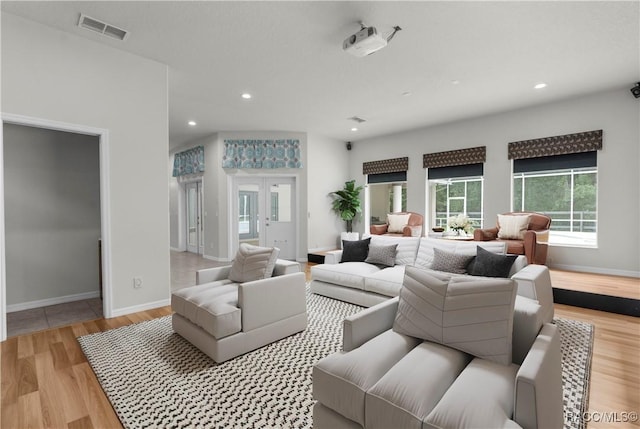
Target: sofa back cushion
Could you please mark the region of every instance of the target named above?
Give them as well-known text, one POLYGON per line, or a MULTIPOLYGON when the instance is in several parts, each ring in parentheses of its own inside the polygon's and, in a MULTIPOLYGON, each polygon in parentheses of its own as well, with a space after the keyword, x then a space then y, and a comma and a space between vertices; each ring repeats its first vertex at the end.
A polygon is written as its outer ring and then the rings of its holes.
POLYGON ((263 247, 255 246, 245 243, 241 243, 231 268, 229 275, 230 280, 241 283, 272 277, 272 275, 279 252, 278 247, 263 247))
POLYGON ((447 280, 421 269, 409 266, 405 270, 404 282, 400 291, 398 308, 392 330, 402 334, 442 344, 476 356, 507 365, 512 363, 512 347, 513 313, 517 290, 516 281, 509 279, 478 279, 466 276, 453 277, 447 280))
POLYGON ((401 237, 387 236, 371 235, 371 245, 384 246, 393 244, 397 244, 395 259, 395 265, 413 265, 415 262, 419 244, 420 244, 420 238, 416 237, 401 237))
POLYGON ((420 239, 419 247, 414 265, 420 268, 432 269, 434 258, 434 248, 457 254, 471 256, 475 256, 477 252, 476 247, 480 246, 489 251, 498 254, 503 254, 507 251, 505 242, 495 241, 482 242, 449 240, 425 237, 420 239))

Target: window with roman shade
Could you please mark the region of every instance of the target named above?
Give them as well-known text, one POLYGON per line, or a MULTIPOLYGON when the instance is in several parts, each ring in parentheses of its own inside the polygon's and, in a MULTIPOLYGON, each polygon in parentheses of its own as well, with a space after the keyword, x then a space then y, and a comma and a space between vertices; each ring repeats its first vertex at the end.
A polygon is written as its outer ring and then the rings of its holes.
POLYGON ((448 219, 462 214, 468 216, 473 223, 473 228, 479 228, 483 226, 483 185, 484 163, 486 159, 486 146, 480 146, 471 148, 423 154, 423 167, 427 169, 427 200, 429 208, 430 224, 434 227, 448 228, 448 219))
POLYGON ((512 210, 517 211, 530 211, 544 213, 552 218, 549 240, 550 244, 587 247, 595 247, 597 243, 597 160, 598 150, 602 150, 603 136, 602 130, 584 132, 508 143, 508 158, 513 160, 513 189, 512 210))
POLYGON ((363 173, 366 177, 367 186, 365 194, 365 213, 368 213, 368 225, 365 221, 365 229, 368 230, 370 224, 382 224, 386 223, 387 215, 394 212, 405 212, 407 209, 407 183, 408 157, 397 158, 373 161, 363 163, 363 173))

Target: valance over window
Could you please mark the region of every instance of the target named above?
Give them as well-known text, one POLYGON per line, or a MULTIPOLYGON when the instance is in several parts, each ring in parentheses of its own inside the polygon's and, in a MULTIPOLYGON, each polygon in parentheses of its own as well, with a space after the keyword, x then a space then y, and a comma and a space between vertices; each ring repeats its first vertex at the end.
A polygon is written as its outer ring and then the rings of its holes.
POLYGON ((486 160, 486 146, 439 152, 427 154, 423 154, 423 168, 427 168, 448 167, 484 163, 486 160))
POLYGON ((595 130, 591 131, 522 141, 508 143, 508 159, 523 159, 552 156, 572 154, 597 151, 602 149, 603 130, 595 130))
POLYGON ((276 139, 272 140, 224 140, 224 153, 222 163, 222 168, 253 169, 297 168, 302 168, 300 145, 299 139, 276 139))
POLYGON ((401 157, 403 158, 398 158, 383 160, 367 162, 363 162, 363 173, 364 175, 405 172, 408 170, 408 157, 401 157))
POLYGON ((173 177, 182 176, 192 174, 201 173, 205 171, 204 154, 204 146, 198 146, 191 149, 174 154, 174 160, 173 177))

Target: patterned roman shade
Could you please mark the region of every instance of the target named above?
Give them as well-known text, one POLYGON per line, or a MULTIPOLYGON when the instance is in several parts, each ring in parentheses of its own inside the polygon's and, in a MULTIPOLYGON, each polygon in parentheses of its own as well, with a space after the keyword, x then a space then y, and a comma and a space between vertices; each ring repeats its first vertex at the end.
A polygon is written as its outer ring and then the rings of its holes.
POLYGON ((297 168, 302 168, 300 141, 296 139, 252 140, 224 140, 224 152, 222 163, 222 168, 253 169, 297 168))
POLYGON ((191 149, 174 154, 174 158, 173 177, 177 177, 192 174, 201 173, 205 171, 204 154, 204 146, 198 146, 191 149))
POLYGON ((602 144, 603 130, 595 130, 586 132, 550 137, 508 143, 508 159, 524 159, 551 156, 571 154, 596 151, 602 149, 602 144))
POLYGON ((383 160, 367 162, 363 162, 363 174, 369 175, 372 174, 395 173, 396 172, 406 172, 408 169, 408 157, 404 157, 402 158, 398 158, 383 160))
POLYGON ((423 168, 431 168, 448 167, 475 164, 480 164, 486 162, 486 146, 477 147, 455 150, 432 153, 423 155, 423 168))

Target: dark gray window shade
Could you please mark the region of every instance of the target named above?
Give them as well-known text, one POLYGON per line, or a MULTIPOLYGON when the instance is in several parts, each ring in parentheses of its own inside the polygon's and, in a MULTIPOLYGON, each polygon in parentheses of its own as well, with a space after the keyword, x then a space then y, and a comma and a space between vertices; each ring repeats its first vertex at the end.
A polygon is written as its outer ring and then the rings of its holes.
POLYGON ((590 152, 586 152, 531 158, 515 159, 513 169, 514 173, 561 170, 570 169, 592 167, 597 167, 597 150, 590 152))
POLYGON ((367 175, 367 184, 384 183, 399 182, 403 182, 407 180, 407 174, 405 170, 401 172, 386 173, 372 174, 367 175))
POLYGON ((428 180, 468 177, 483 176, 484 163, 478 163, 476 164, 472 164, 442 167, 428 168, 428 180))

